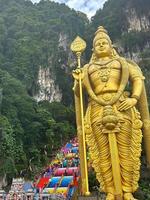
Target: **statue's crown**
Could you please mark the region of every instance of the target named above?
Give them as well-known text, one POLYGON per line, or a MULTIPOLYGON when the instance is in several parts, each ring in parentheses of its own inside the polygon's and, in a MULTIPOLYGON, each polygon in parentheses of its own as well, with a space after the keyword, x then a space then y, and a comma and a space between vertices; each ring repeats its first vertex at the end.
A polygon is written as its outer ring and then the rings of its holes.
POLYGON ((108 33, 106 29, 102 26, 99 26, 96 32, 95 31, 95 35, 99 33, 104 33, 108 35, 108 33))
POLYGON ((108 40, 110 44, 112 44, 111 40, 106 29, 102 26, 99 26, 96 32, 95 31, 95 36, 93 42, 93 46, 97 40, 104 38, 108 40))

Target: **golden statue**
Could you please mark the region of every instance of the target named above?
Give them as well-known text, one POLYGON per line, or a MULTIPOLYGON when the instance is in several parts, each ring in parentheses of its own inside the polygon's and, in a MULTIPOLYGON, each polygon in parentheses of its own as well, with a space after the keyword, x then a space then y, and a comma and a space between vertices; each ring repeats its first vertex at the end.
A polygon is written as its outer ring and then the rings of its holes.
POLYGON ((150 130, 149 114, 144 84, 144 77, 140 69, 137 64, 118 55, 114 48, 106 30, 101 25, 96 32, 93 41, 93 52, 89 63, 82 68, 80 68, 80 60, 81 52, 87 47, 80 42, 80 38, 77 38, 77 41, 72 44, 71 49, 77 53, 79 67, 73 71, 73 76, 75 80, 74 84, 74 88, 76 113, 77 129, 79 141, 79 150, 81 162, 82 194, 89 195, 88 186, 86 155, 85 141, 87 143, 91 157, 93 167, 96 173, 96 177, 100 183, 101 190, 107 193, 106 200, 135 200, 132 193, 133 193, 137 190, 139 177, 142 134, 141 129, 143 125, 143 132, 145 139, 145 144, 148 166, 150 166, 150 152, 148 148, 150 141, 149 129, 150 130), (86 111, 84 114, 82 95, 82 88, 88 95, 88 102, 86 106, 86 111), (126 88, 131 88, 129 93, 126 88), (136 107, 138 107, 140 112, 139 113, 136 107))

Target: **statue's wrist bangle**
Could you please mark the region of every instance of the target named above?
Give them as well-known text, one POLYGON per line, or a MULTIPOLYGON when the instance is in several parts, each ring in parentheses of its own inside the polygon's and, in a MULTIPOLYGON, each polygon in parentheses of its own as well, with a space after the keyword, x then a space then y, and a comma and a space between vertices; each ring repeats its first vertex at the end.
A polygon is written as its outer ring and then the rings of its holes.
POLYGON ((134 99, 139 100, 140 97, 136 95, 132 95, 131 98, 136 98, 134 99))

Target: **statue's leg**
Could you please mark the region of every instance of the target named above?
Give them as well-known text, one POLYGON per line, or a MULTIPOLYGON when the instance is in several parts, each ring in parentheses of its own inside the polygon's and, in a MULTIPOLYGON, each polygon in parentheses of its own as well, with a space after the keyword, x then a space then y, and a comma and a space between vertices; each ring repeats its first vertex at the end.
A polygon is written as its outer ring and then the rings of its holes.
POLYGON ((92 161, 92 165, 96 173, 96 177, 100 183, 100 186, 101 190, 108 194, 108 195, 109 199, 111 194, 111 199, 114 198, 114 187, 112 171, 111 164, 110 151, 109 149, 108 134, 103 134, 100 125, 100 121, 103 110, 100 106, 95 104, 96 105, 92 106, 90 111, 88 113, 87 111, 86 120, 87 121, 89 126, 91 127, 91 131, 88 131, 87 135, 86 133, 86 138, 88 146, 89 146, 89 150, 92 161))
POLYGON ((119 155, 120 162, 121 174, 122 180, 123 190, 126 189, 126 191, 131 192, 132 192, 132 182, 133 162, 131 155, 131 151, 130 147, 131 143, 131 122, 126 120, 122 125, 120 133, 119 133, 116 135, 117 139, 119 155))
POLYGON ((92 126, 93 134, 95 138, 95 142, 97 145, 98 150, 99 154, 99 171, 101 175, 104 182, 104 185, 106 192, 112 192, 112 188, 114 187, 113 180, 113 178, 111 166, 111 161, 109 148, 108 135, 101 132, 100 127, 96 124, 98 123, 94 123, 92 126))
POLYGON ((118 135, 117 133, 117 138, 119 154, 121 171, 122 181, 122 187, 124 194, 124 200, 134 200, 132 193, 137 190, 138 186, 138 182, 140 174, 139 172, 140 168, 140 164, 141 144, 141 138, 142 138, 141 134, 142 134, 140 129, 134 127, 133 125, 135 120, 133 114, 130 116, 129 114, 127 119, 127 115, 125 115, 124 122, 121 127, 121 131, 118 135))

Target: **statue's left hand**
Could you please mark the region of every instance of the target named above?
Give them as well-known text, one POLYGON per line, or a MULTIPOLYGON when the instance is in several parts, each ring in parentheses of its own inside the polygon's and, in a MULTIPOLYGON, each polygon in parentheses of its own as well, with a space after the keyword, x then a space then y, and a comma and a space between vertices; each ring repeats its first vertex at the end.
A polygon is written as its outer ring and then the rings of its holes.
POLYGON ((127 110, 132 107, 136 105, 137 101, 137 99, 133 98, 128 98, 126 99, 122 102, 121 103, 118 107, 119 112, 120 111, 127 110))

